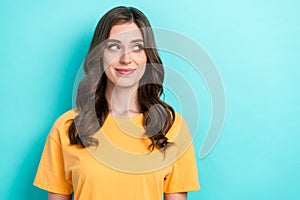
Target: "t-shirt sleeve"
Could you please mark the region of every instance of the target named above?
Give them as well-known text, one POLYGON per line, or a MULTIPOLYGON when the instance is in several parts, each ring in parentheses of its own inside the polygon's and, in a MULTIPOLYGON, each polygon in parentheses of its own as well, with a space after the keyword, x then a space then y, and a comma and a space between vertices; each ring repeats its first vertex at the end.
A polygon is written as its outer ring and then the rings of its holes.
POLYGON ((177 160, 173 163, 171 172, 165 177, 164 186, 164 193, 170 193, 185 192, 199 190, 200 186, 198 180, 198 172, 196 163, 194 147, 192 142, 192 138, 187 125, 183 119, 180 130, 180 134, 179 139, 177 143, 175 141, 175 145, 179 145, 179 154, 183 154, 178 156, 177 160))
POLYGON ((55 193, 68 195, 73 192, 72 181, 71 179, 67 179, 65 174, 63 154, 60 140, 58 135, 59 131, 54 124, 47 138, 41 158, 34 182, 33 185, 42 189, 55 193))

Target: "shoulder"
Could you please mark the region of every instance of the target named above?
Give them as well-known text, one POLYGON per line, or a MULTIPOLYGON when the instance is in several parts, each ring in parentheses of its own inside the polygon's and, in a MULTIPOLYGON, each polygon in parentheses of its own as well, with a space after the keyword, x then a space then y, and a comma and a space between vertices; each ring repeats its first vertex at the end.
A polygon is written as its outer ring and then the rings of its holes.
POLYGON ((180 114, 177 112, 175 112, 175 117, 173 125, 172 124, 171 130, 173 129, 178 131, 184 129, 188 129, 188 124, 184 117, 180 114))
POLYGON ((190 148, 194 149, 193 144, 193 135, 190 130, 187 122, 184 117, 180 114, 179 113, 175 113, 175 119, 173 125, 166 135, 168 137, 169 141, 174 142, 175 145, 177 149, 177 156, 181 156, 190 148))
POLYGON ((50 137, 55 140, 58 141, 62 142, 68 140, 68 131, 70 126, 73 121, 73 120, 77 114, 76 109, 71 109, 60 115, 55 121, 49 134, 49 138, 50 137))
POLYGON ((187 124, 187 123, 183 116, 177 112, 175 112, 175 119, 173 125, 174 126, 181 126, 183 124, 187 124))
POLYGON ((190 134, 189 131, 188 125, 186 121, 182 115, 177 112, 175 112, 175 117, 174 122, 172 126, 168 132, 166 136, 172 141, 176 138, 180 137, 182 135, 190 134))
POLYGON ((69 110, 59 116, 56 120, 54 124, 56 127, 60 127, 63 126, 71 120, 73 120, 77 114, 77 113, 76 109, 72 109, 70 110, 69 110))

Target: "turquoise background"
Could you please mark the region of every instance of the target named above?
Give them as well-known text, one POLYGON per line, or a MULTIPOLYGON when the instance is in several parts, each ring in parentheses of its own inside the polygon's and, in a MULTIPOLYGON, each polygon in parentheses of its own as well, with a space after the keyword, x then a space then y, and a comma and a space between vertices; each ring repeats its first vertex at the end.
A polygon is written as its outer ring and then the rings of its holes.
MULTIPOLYGON (((0 49, 1 121, 0 131, 1 153, 0 198, 5 200, 18 199, 46 199, 46 192, 35 188, 32 184, 47 134, 56 118, 72 107, 72 91, 76 73, 86 54, 97 21, 106 11, 117 5, 135 6, 146 14, 154 27, 173 29, 186 35, 194 40, 205 49, 216 65, 222 77, 226 93, 226 118, 222 134, 217 144, 211 153, 203 159, 198 158, 199 178, 202 190, 188 194, 191 199, 299 199, 300 179, 300 130, 299 126, 300 112, 300 60, 300 27, 299 12, 300 2, 295 0, 279 1, 240 1, 236 0, 224 1, 198 1, 194 0, 176 1, 160 1, 156 0, 136 1, 90 1, 78 1, 64 0, 40 1, 36 0, 18 1, 1 0, 0 5, 0 21, 1 26, 0 49)), ((194 84, 194 89, 200 88, 198 95, 201 118, 200 128, 195 139, 196 154, 198 154, 210 121, 210 100, 203 79, 199 78, 199 85, 194 84)), ((173 61, 168 61, 169 55, 162 55, 166 63, 173 61)))

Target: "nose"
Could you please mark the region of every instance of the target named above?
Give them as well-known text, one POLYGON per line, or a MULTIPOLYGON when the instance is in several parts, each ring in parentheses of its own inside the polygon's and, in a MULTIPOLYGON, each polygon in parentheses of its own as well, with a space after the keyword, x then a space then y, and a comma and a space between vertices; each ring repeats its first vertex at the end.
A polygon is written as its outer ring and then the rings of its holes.
POLYGON ((131 64, 132 61, 131 54, 130 52, 125 52, 121 55, 120 59, 120 63, 124 65, 126 65, 131 64))

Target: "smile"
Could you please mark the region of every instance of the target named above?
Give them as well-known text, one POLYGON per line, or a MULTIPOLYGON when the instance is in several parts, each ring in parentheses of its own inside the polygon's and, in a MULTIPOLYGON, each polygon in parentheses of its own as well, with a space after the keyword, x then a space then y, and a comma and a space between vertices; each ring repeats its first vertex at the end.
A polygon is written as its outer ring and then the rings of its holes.
POLYGON ((115 69, 119 74, 124 75, 128 75, 134 73, 136 69, 132 68, 115 68, 115 69))

